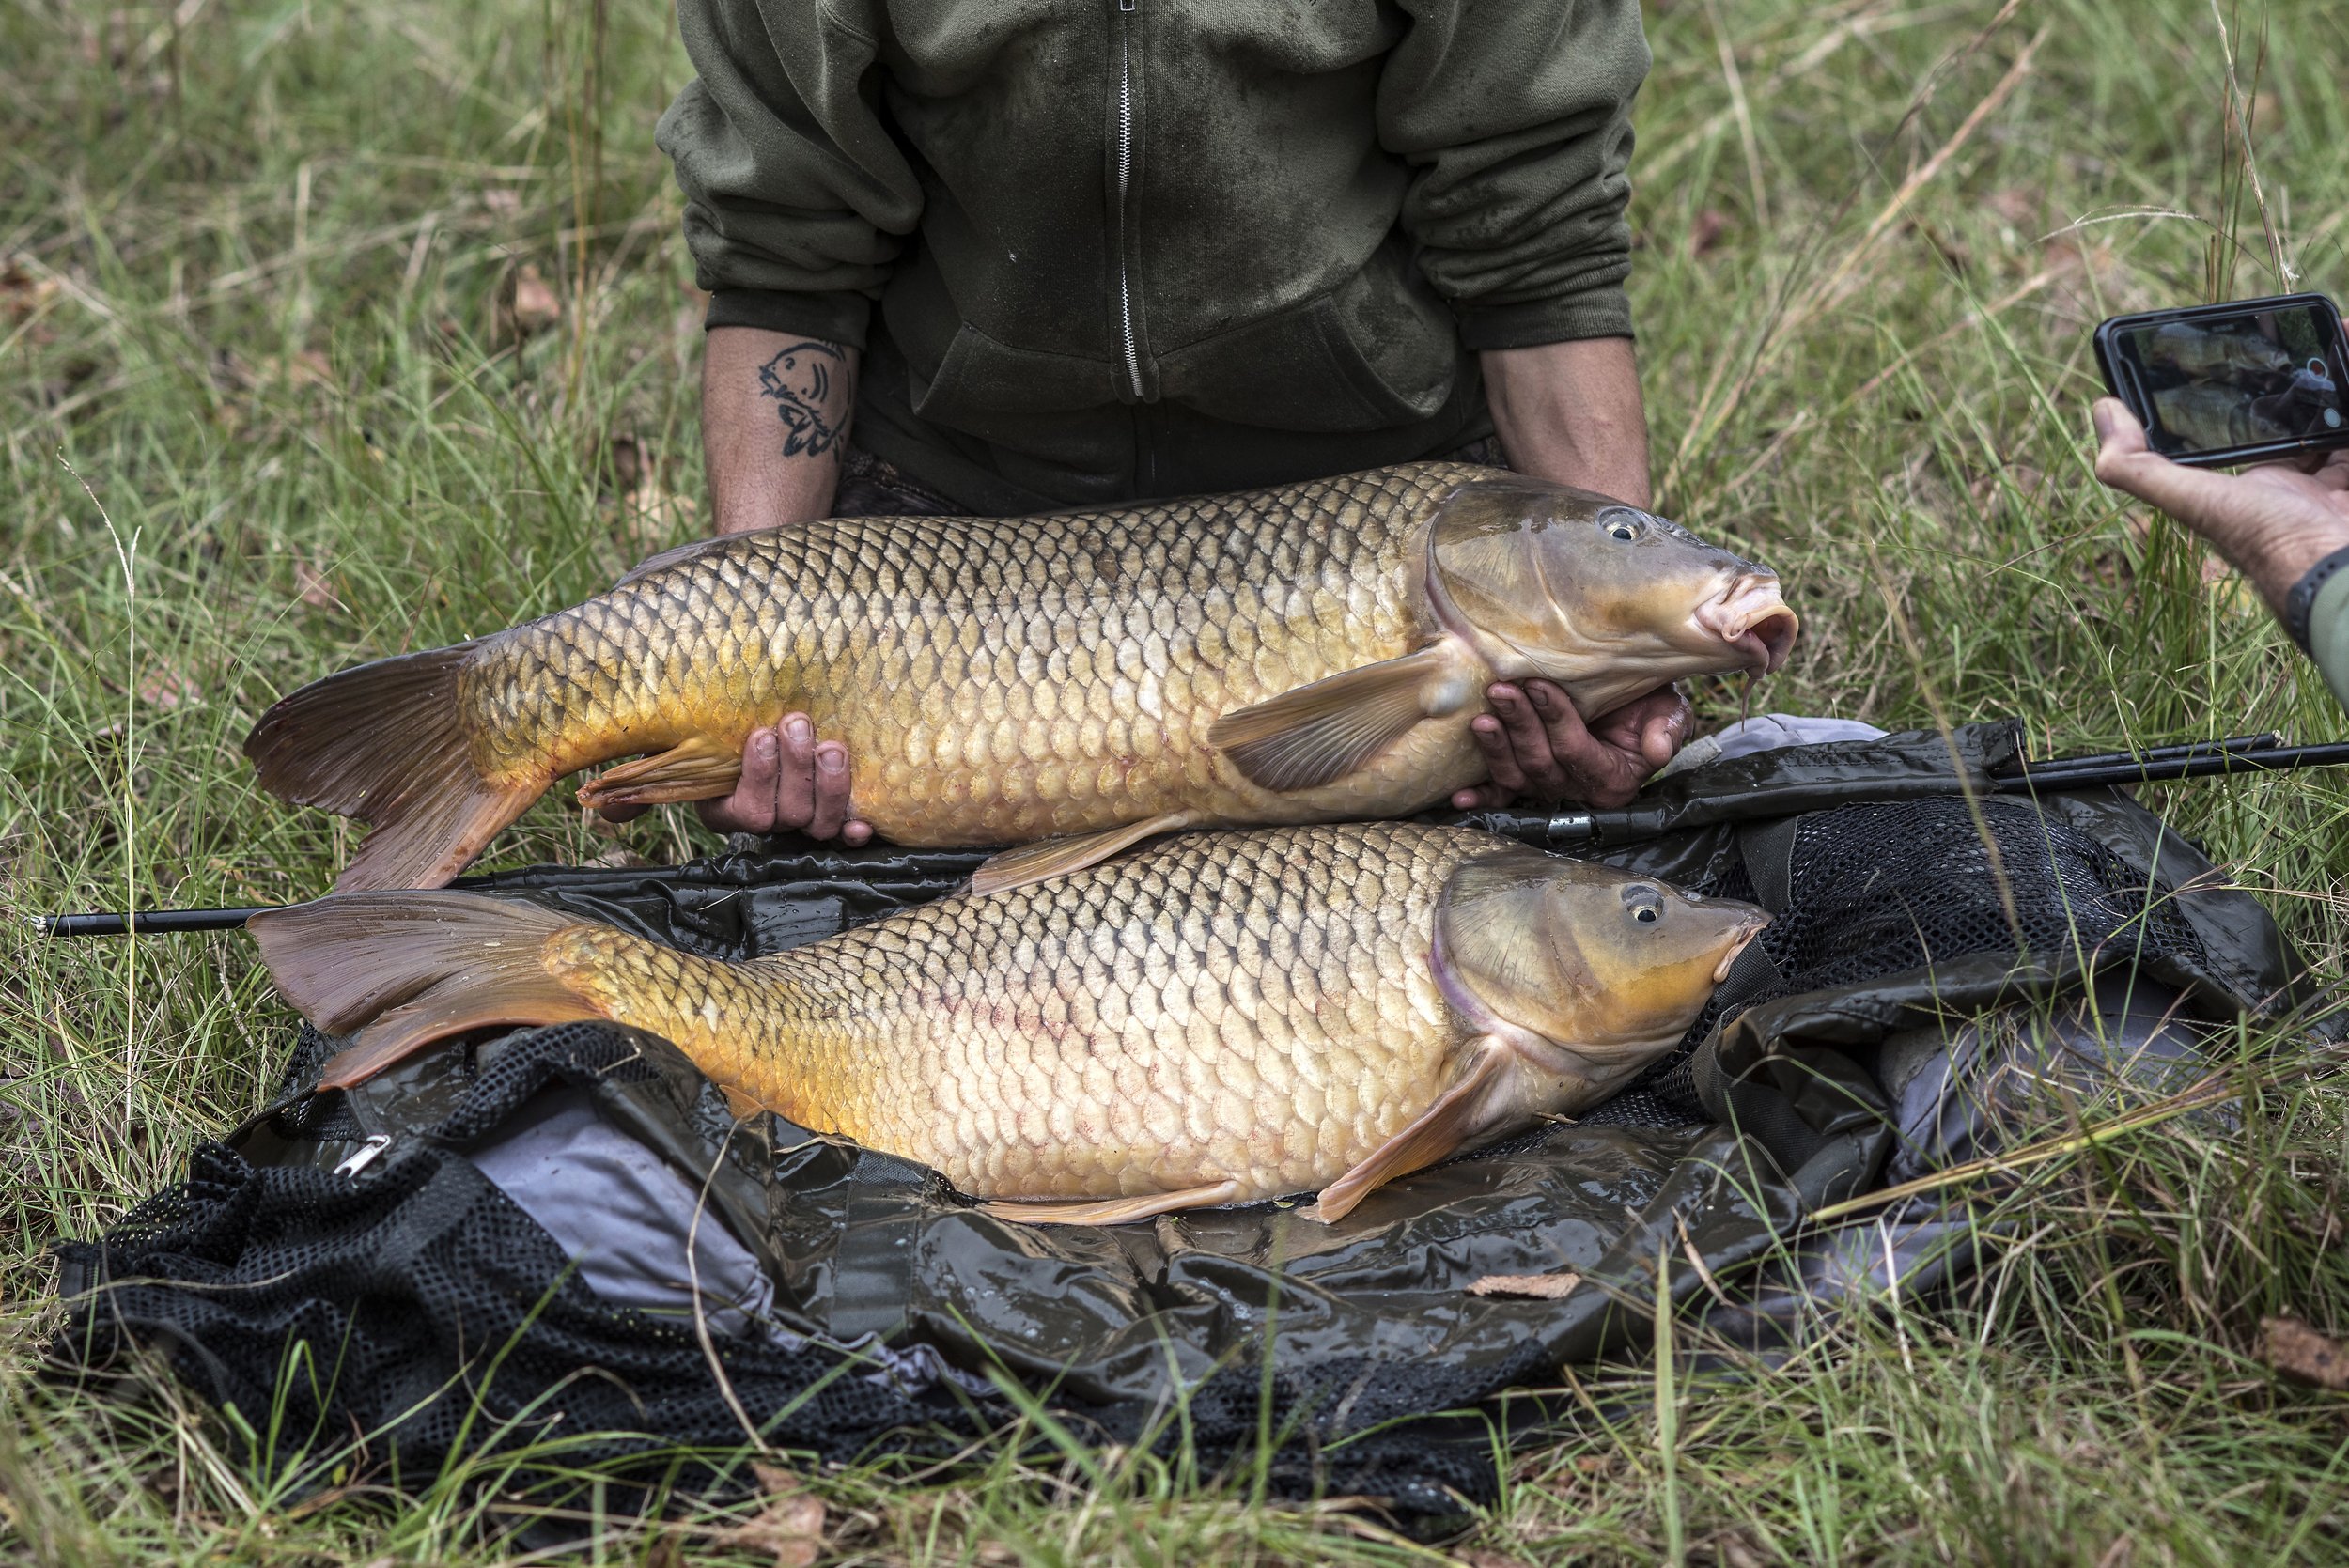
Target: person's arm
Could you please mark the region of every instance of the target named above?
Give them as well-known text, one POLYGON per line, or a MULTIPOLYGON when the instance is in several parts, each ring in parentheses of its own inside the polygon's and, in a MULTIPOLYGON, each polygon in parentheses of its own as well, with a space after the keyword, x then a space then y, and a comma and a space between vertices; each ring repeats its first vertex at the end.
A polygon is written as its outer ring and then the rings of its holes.
POLYGON ((1651 503, 1648 436, 1633 346, 1628 337, 1595 337, 1483 351, 1481 364, 1496 430, 1510 465, 1518 472, 1592 490, 1645 509, 1651 503))
POLYGON ((701 399, 705 458, 716 533, 725 535, 826 517, 830 512, 852 411, 860 350, 824 340, 751 327, 717 327, 707 333, 701 399))
POLYGON ((2310 652, 2335 696, 2349 707, 2349 451, 2337 451, 2310 473, 2290 463, 2266 464, 2232 474, 2178 464, 2152 451, 2142 426, 2120 399, 2104 397, 2091 411, 2100 444, 2094 471, 2104 484, 2145 501, 2201 536, 2252 583, 2299 644, 2310 652))

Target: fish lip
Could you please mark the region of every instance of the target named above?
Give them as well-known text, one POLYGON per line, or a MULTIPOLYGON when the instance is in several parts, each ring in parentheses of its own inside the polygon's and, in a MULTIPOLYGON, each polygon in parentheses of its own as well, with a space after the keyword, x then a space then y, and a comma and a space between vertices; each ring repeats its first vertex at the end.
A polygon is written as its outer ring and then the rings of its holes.
POLYGON ((1695 622, 1703 631, 1738 650, 1756 673, 1767 675, 1784 666, 1798 634, 1799 619, 1784 602, 1778 575, 1765 568, 1748 570, 1732 580, 1718 598, 1701 604, 1692 614, 1695 622))
POLYGON ((1724 983, 1735 962, 1770 923, 1771 917, 1766 913, 1758 913, 1753 917, 1750 917, 1718 964, 1713 975, 1713 983, 1717 985, 1724 983))

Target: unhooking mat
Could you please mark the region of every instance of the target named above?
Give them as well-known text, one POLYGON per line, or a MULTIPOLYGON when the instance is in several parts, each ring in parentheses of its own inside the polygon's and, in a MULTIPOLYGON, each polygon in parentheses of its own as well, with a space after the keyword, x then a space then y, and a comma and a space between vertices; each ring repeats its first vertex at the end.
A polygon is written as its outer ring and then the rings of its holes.
MULTIPOLYGON (((1097 1229, 1028 1227, 984 1217, 923 1167, 758 1117, 744 1123, 665 1041, 598 1023, 520 1032, 430 1054, 347 1094, 306 1090, 333 1042, 304 1032, 278 1103, 194 1157, 187 1182, 146 1202, 107 1235, 61 1248, 69 1322, 54 1348, 66 1375, 94 1376, 147 1345, 215 1406, 234 1406, 263 1467, 426 1482, 455 1458, 553 1442, 548 1466, 500 1474, 500 1486, 554 1497, 587 1467, 684 1485, 721 1483, 747 1436, 824 1460, 951 1453, 1039 1405, 1083 1442, 1187 1444, 1203 1468, 1263 1463, 1274 1493, 1365 1495, 1407 1520, 1451 1514, 1495 1495, 1495 1449, 1558 1414, 1535 1394, 1568 1366, 1644 1343, 1659 1299, 1741 1345, 1785 1345, 1852 1305, 1947 1287, 1981 1244, 1962 1204, 1921 1198, 1832 1225, 1807 1222, 1821 1207, 1980 1153, 2002 1136, 2016 1083, 2160 1087, 2202 1070, 2209 1028, 2309 1009, 2296 960, 2265 912, 2153 815, 2109 790, 2033 800, 1982 793, 2017 752, 2013 725, 1774 749, 1675 770, 1638 802, 1648 838, 1579 852, 1774 911, 1679 1049, 1595 1111, 1396 1182, 1328 1228, 1272 1203, 1097 1229), (1471 1292, 1486 1277, 1572 1274, 1560 1297, 1471 1292)), ((726 957, 775 951, 955 887, 976 854, 801 846, 640 872, 546 869, 468 879, 726 957)))

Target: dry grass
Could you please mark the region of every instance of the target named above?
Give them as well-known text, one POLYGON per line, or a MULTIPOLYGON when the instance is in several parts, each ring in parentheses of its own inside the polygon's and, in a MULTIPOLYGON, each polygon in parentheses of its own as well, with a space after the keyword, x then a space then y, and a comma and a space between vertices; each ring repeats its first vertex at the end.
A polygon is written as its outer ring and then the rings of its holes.
MULTIPOLYGON (((280 901, 324 886, 342 828, 257 796, 235 743, 273 695, 354 658, 453 640, 594 590, 646 550, 695 532, 692 387, 699 319, 650 123, 685 71, 664 7, 443 0, 82 5, 24 0, 0 13, 0 893, 9 908, 280 901)), ((2349 293, 2349 13, 2329 0, 2214 8, 2204 0, 1677 0, 1651 10, 1658 70, 1641 106, 1636 297, 1666 505, 1781 567, 1807 619, 1805 648, 1770 704, 1900 723, 2019 714, 2046 751, 2270 729, 2329 739, 2344 720, 2245 592, 2180 535, 2094 488, 2083 446, 2091 324, 2114 309, 2299 286, 2349 293)), ((2240 1137, 2180 1119, 2052 1163, 2001 1201, 2014 1238, 1962 1301, 1843 1323, 1789 1364, 1661 1378, 1647 1367, 1585 1374, 1582 1429, 1506 1462, 1504 1498, 1474 1534, 1436 1553, 1333 1511, 1284 1511, 1153 1457, 995 1459, 913 1484, 876 1470, 815 1477, 820 1529, 805 1499, 661 1526, 607 1520, 596 1560, 1268 1562, 1334 1560, 2147 1563, 2339 1560, 2349 1528, 2349 1403, 2279 1380, 2260 1357, 2264 1315, 2349 1330, 2349 1119, 2339 1089, 2288 1077, 2240 1137)), ((179 1173, 191 1143, 258 1104, 280 1066, 287 1022, 239 938, 44 947, 11 925, 0 965, 0 1259, 9 1345, 0 1368, 0 1547, 40 1561, 435 1561, 493 1555, 478 1476, 449 1475, 411 1501, 274 1496, 210 1415, 170 1402, 98 1405, 28 1381, 56 1235, 90 1233, 179 1173)), ((2173 788, 2164 801, 2336 973, 2349 929, 2341 784, 2307 776, 2173 788)), ((612 846, 551 805, 499 845, 502 860, 586 859, 612 846)), ((660 815, 628 829, 626 846, 659 860, 690 853, 699 830, 660 815)))

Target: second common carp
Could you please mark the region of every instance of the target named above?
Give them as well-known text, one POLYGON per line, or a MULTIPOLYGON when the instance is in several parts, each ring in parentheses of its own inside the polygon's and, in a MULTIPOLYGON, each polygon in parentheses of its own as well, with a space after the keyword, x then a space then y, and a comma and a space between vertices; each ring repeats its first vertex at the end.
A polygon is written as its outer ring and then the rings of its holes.
POLYGON ((848 745, 854 812, 893 841, 914 846, 1030 844, 981 869, 982 891, 1076 869, 1158 832, 1187 827, 1397 816, 1425 808, 1485 772, 1469 727, 1494 679, 1552 678, 1591 719, 1681 676, 1782 664, 1797 629, 1774 575, 1638 508, 1498 469, 1430 462, 1237 495, 1013 520, 905 518, 834 520, 714 539, 654 557, 606 595, 475 642, 364 665, 301 689, 268 710, 245 742, 266 788, 375 825, 336 883, 343 890, 442 884, 561 776, 640 753, 581 788, 583 805, 646 804, 724 796, 736 784, 746 737, 792 710, 848 745))
POLYGON ((344 1088, 439 1040, 488 1026, 604 1019, 662 1034, 730 1094, 819 1131, 926 1162, 1010 1219, 1107 1224, 1176 1209, 1319 1190, 1318 1219, 1337 1219, 1383 1182, 1604 1097, 1680 1040, 1766 915, 1752 906, 1690 896, 1652 880, 1465 829, 1389 822, 1187 834, 1107 864, 1001 893, 956 895, 749 962, 705 959, 537 904, 452 891, 344 894, 253 917, 249 926, 283 995, 324 1030, 358 1033, 320 1083, 344 1088))

